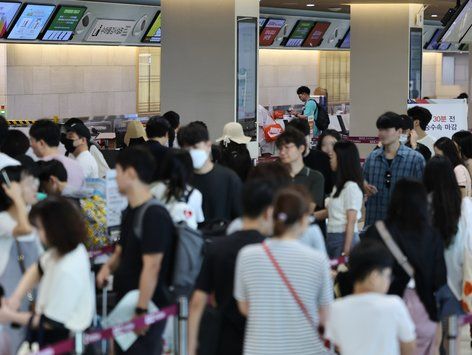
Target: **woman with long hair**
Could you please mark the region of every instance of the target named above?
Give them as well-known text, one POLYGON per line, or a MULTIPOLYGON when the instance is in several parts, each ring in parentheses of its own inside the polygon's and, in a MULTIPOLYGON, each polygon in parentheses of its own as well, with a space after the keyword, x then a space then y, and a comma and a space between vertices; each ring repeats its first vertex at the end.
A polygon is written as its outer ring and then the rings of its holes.
MULTIPOLYGON (((413 180, 402 179, 395 186, 388 209, 385 225, 395 243, 406 257, 409 263, 414 268, 414 278, 410 276, 396 260, 393 270, 393 279, 388 293, 397 295, 403 298, 416 327, 417 339, 417 346, 416 355, 434 355, 439 348, 438 336, 440 329, 439 323, 440 319, 435 294, 447 281, 443 247, 441 237, 430 221, 427 193, 421 182, 413 180)), ((384 242, 375 224, 367 230, 365 238, 372 238, 384 242)))
POLYGON ((358 222, 362 216, 363 194, 363 187, 364 183, 359 154, 357 147, 354 143, 347 141, 340 141, 335 144, 333 152, 330 157, 331 168, 336 174, 335 186, 328 203, 328 224, 327 229, 328 233, 326 243, 328 254, 330 258, 336 258, 342 255, 348 255, 352 247, 359 239, 358 222))
POLYGON ((452 140, 446 137, 443 137, 435 142, 434 146, 435 154, 439 156, 443 156, 447 158, 452 164, 458 185, 459 185, 462 197, 472 197, 472 183, 471 176, 466 168, 462 159, 459 151, 457 147, 452 140))

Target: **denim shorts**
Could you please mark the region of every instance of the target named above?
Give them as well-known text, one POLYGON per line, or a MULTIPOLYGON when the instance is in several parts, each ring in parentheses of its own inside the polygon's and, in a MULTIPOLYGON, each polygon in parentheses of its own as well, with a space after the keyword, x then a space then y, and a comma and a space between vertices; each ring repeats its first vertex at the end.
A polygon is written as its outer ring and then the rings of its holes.
MULTIPOLYGON (((332 259, 340 257, 344 249, 345 233, 328 233, 326 240, 326 247, 329 258, 332 259)), ((354 233, 352 244, 352 247, 359 242, 359 233, 354 233)))

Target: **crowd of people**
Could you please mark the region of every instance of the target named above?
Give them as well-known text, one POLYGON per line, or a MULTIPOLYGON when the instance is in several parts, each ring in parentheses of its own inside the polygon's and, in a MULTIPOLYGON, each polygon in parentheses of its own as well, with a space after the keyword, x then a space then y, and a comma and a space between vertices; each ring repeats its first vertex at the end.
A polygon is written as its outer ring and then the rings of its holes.
MULTIPOLYGON (((138 121, 131 123, 124 139, 126 147, 119 152, 115 165, 118 190, 129 202, 122 215, 119 239, 110 257, 96 269, 95 284, 99 290, 111 282, 118 301, 138 289, 135 317, 148 313, 152 303, 161 309, 175 302, 176 251, 183 236, 198 235, 204 248, 192 251, 199 262, 190 269, 188 336, 188 354, 327 354, 334 353, 358 355, 399 354, 431 355, 443 353, 448 344, 447 326, 472 308, 472 252, 469 248, 472 222, 472 133, 463 131, 436 141, 425 130, 433 116, 423 107, 413 107, 403 116, 390 111, 380 116, 376 123, 380 142, 362 164, 357 146, 332 130, 323 130, 312 147, 312 131, 305 113, 297 114, 277 138, 278 160, 254 164, 246 145, 250 140, 239 123, 227 123, 222 136, 212 143, 205 122, 195 121, 182 126, 176 112, 150 118, 145 127, 138 121), (346 265, 332 269, 330 258, 346 265)), ((19 131, 9 129, 6 121, 0 117, 0 281, 2 296, 0 311, 0 355, 14 354, 24 341, 46 346, 90 328, 95 312, 95 293, 91 276, 92 264, 86 251, 97 243, 90 231, 83 201, 100 203, 84 189, 84 179, 103 178, 109 168, 99 149, 92 143, 89 129, 79 120, 69 120, 62 129, 50 120, 39 120, 32 125, 28 137, 19 131), (60 152, 61 142, 66 154, 60 152)), ((137 331, 138 338, 129 348, 113 347, 114 354, 162 354, 165 320, 137 331)), ((306 110, 317 111, 301 88, 299 98, 310 104, 306 110)))

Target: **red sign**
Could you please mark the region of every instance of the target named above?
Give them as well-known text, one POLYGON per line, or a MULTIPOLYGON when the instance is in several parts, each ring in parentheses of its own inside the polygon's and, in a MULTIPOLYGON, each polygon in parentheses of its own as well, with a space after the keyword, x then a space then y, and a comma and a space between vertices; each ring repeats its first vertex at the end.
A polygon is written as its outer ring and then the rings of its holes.
POLYGON ((260 35, 260 46, 271 46, 274 42, 281 29, 282 29, 285 24, 285 19, 268 19, 266 26, 263 29, 260 35))
POLYGON ((320 46, 323 40, 323 37, 330 25, 330 23, 326 22, 318 22, 314 27, 307 38, 303 44, 303 47, 316 47, 320 46))

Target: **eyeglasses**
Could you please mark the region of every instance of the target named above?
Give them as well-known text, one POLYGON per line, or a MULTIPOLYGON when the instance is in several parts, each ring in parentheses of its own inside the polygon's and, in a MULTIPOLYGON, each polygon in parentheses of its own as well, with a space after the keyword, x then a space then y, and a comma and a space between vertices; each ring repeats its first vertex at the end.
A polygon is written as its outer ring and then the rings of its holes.
POLYGON ((385 175, 385 184, 387 188, 388 189, 389 189, 391 185, 392 175, 391 171, 387 171, 385 175))

